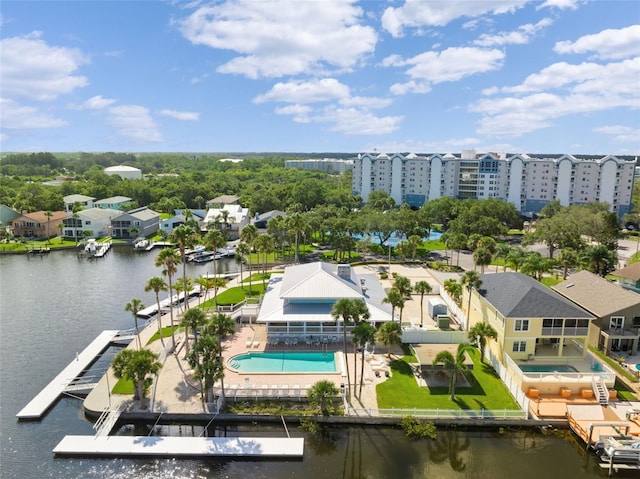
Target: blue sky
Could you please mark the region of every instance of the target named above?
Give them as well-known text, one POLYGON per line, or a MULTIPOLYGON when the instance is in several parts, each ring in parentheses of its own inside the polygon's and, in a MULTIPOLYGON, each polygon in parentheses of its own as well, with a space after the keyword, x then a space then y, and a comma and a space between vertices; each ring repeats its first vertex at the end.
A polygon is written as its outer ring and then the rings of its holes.
POLYGON ((454 152, 475 147, 480 152, 600 154, 640 154, 640 2, 607 0, 357 1, 320 0, 270 1, 257 0, 173 2, 137 1, 2 1, 0 12, 0 151, 355 152, 454 152))

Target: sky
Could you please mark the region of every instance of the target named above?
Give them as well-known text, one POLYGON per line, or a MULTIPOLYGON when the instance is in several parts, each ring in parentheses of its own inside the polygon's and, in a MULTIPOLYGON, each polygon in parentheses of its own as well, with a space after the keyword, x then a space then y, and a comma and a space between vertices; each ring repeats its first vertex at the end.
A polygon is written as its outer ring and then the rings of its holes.
POLYGON ((1 1, 0 12, 0 152, 101 152, 372 152, 457 153, 466 148, 481 152, 639 155, 640 151, 640 2, 636 0, 467 0, 463 1, 397 0, 331 0, 111 1, 1 1))

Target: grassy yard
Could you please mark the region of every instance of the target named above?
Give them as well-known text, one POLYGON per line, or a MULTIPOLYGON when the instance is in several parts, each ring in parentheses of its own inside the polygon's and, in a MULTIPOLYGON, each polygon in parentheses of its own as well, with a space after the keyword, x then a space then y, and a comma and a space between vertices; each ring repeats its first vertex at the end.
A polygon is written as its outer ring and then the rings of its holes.
POLYGON ((382 409, 390 408, 455 409, 519 410, 518 406, 498 376, 489 365, 480 363, 479 352, 475 349, 471 354, 474 365, 472 373, 475 379, 470 387, 456 387, 455 401, 450 401, 448 387, 430 388, 422 388, 418 386, 410 366, 404 358, 391 362, 392 377, 377 386, 378 407, 382 409))
POLYGON ((119 379, 112 389, 112 394, 130 395, 134 395, 134 386, 132 381, 127 379, 121 378, 123 379, 119 379))
MULTIPOLYGON (((166 326, 161 329, 162 337, 164 338, 171 337, 171 326, 166 326)), ((147 343, 147 345, 148 345, 160 339, 160 334, 157 330, 149 339, 147 343)), ((176 326, 174 326, 174 330, 177 332, 183 329, 183 328, 176 326)))
POLYGON ((217 297, 217 302, 214 303, 214 299, 209 299, 202 304, 203 309, 213 308, 215 304, 223 306, 237 304, 242 302, 248 297, 257 297, 264 294, 264 288, 261 281, 255 281, 251 286, 251 290, 249 290, 249 285, 240 287, 241 286, 234 287, 220 293, 217 297))

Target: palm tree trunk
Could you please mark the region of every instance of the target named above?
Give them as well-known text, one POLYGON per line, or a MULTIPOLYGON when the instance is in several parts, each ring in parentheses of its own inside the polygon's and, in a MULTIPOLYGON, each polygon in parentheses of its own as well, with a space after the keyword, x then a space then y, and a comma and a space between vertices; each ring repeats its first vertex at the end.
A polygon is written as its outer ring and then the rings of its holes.
POLYGON ((345 358, 345 363, 347 382, 347 399, 350 403, 350 377, 348 361, 347 349, 346 326, 346 322, 343 318, 343 324, 342 322, 343 330, 343 351, 345 358))

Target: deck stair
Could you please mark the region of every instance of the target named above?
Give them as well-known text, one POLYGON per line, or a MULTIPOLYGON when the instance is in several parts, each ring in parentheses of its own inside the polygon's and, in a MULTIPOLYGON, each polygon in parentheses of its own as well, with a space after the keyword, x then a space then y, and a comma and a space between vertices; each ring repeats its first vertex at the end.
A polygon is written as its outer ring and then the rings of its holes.
POLYGON ((120 416, 126 407, 126 403, 122 403, 117 409, 113 410, 106 408, 96 422, 93 427, 96 432, 96 436, 108 436, 111 431, 115 425, 120 416))
POLYGON ((594 376, 592 380, 592 388, 596 397, 601 405, 605 406, 609 404, 609 392, 601 377, 599 376, 594 376))

